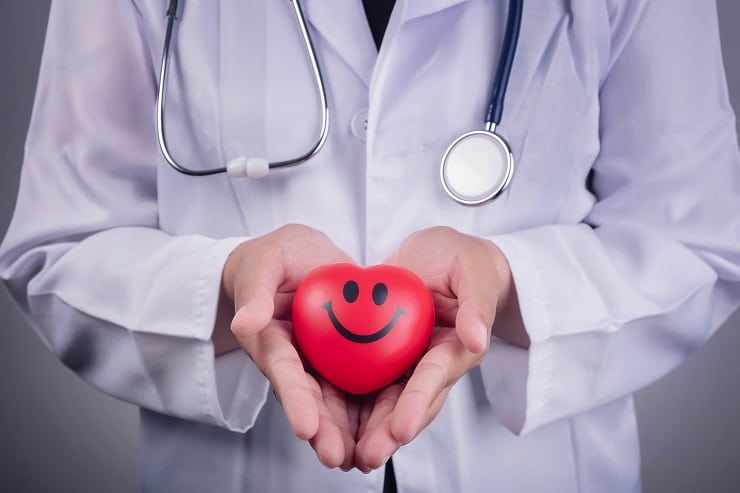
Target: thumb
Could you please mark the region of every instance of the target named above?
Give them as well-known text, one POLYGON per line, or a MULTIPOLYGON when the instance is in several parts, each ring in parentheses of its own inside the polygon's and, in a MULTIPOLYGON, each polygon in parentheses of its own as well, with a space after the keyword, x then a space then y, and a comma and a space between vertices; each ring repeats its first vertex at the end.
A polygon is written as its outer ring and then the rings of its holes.
POLYGON ((497 294, 494 282, 482 275, 481 270, 471 269, 458 269, 451 277, 452 283, 451 287, 458 300, 458 309, 455 321, 456 332, 461 342, 468 351, 478 354, 487 350, 490 343, 491 333, 496 311, 497 294))
POLYGON ((266 327, 273 317, 275 308, 275 296, 285 279, 285 267, 281 261, 282 256, 269 253, 262 255, 251 252, 242 260, 239 271, 239 275, 235 277, 234 294, 234 306, 236 312, 231 324, 231 329, 236 337, 246 337, 256 334, 266 327))

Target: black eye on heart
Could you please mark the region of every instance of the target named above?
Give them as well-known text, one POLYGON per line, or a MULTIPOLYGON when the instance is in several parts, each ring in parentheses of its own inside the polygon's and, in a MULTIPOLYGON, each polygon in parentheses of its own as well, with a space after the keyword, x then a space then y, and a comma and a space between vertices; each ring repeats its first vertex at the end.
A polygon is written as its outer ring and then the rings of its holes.
MULTIPOLYGON (((358 284, 353 280, 348 280, 343 287, 343 297, 347 303, 353 303, 358 299, 360 292, 358 284)), ((374 303, 379 306, 384 304, 386 302, 388 295, 388 290, 387 285, 381 282, 374 285, 372 291, 372 298, 374 303)))
POLYGON ((353 280, 349 280, 344 284, 343 289, 343 297, 347 303, 354 303, 357 299, 359 295, 359 287, 357 283, 353 280))

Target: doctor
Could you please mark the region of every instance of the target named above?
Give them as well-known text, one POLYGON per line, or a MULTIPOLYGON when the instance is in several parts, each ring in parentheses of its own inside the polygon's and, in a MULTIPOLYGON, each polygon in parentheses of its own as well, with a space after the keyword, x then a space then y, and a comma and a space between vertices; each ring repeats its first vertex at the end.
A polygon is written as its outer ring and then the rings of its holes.
MULTIPOLYGON (((305 163, 255 179, 217 175, 192 178, 170 168, 158 146, 155 105, 168 2, 128 0, 97 2, 70 0, 53 4, 15 215, 0 251, 0 274, 51 350, 83 378, 105 392, 142 406, 142 483, 145 491, 381 491, 395 481, 398 491, 639 491, 640 463, 632 393, 673 369, 740 304, 740 157, 722 68, 714 4, 687 0, 526 1, 500 131, 517 162, 509 187, 495 199, 472 208, 449 199, 440 183, 439 161, 456 136, 481 127, 506 28, 507 2, 487 0, 398 0, 377 52, 361 2, 302 1, 326 84, 331 124, 323 148, 305 163), (430 349, 405 386, 398 384, 364 400, 347 396, 304 372, 291 341, 287 307, 296 284, 313 266, 340 260, 398 263, 419 273, 436 296, 439 329, 430 349)), ((311 67, 289 2, 223 0, 219 2, 182 2, 172 53, 166 112, 168 148, 191 169, 209 169, 243 155, 278 160, 299 155, 311 146, 322 119, 311 67)))

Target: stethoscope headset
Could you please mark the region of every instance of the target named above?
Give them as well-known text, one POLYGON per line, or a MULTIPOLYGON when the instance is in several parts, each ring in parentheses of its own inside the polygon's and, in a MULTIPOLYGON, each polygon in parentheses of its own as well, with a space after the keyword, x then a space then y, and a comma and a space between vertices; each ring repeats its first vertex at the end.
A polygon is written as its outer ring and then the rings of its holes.
MULTIPOLYGON (((514 171, 514 159, 508 144, 496 131, 502 117, 505 95, 514 58, 521 24, 523 0, 509 0, 506 28, 500 57, 495 74, 484 129, 465 133, 452 142, 443 155, 440 168, 440 177, 443 188, 452 199, 464 205, 477 205, 496 198, 504 191, 510 182, 514 171)), ((326 142, 329 126, 329 111, 324 80, 308 28, 298 0, 291 1, 310 62, 321 106, 321 124, 317 140, 304 154, 291 159, 272 162, 262 158, 249 158, 239 156, 229 161, 225 167, 195 170, 184 167, 174 159, 169 149, 165 134, 165 103, 167 92, 167 80, 173 32, 179 0, 170 0, 167 12, 167 23, 158 86, 156 107, 157 117, 157 135, 160 149, 166 161, 177 171, 190 176, 204 176, 225 173, 232 177, 260 178, 268 174, 270 170, 290 167, 303 163, 317 154, 326 142)))

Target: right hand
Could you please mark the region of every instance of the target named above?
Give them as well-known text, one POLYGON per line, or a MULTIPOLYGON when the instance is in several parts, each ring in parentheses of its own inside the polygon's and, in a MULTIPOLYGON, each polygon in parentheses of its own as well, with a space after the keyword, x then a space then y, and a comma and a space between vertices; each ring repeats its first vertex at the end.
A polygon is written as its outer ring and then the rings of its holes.
POLYGON ((222 284, 224 295, 234 303, 235 315, 231 323, 231 330, 241 346, 271 383, 276 397, 281 404, 292 429, 299 438, 309 440, 319 459, 325 466, 351 469, 354 459, 355 439, 359 418, 359 406, 346 398, 344 392, 306 372, 295 345, 289 320, 292 298, 299 283, 311 270, 320 265, 339 262, 352 262, 349 256, 333 244, 323 233, 303 225, 287 225, 271 233, 242 243, 229 256, 224 267, 222 284))

